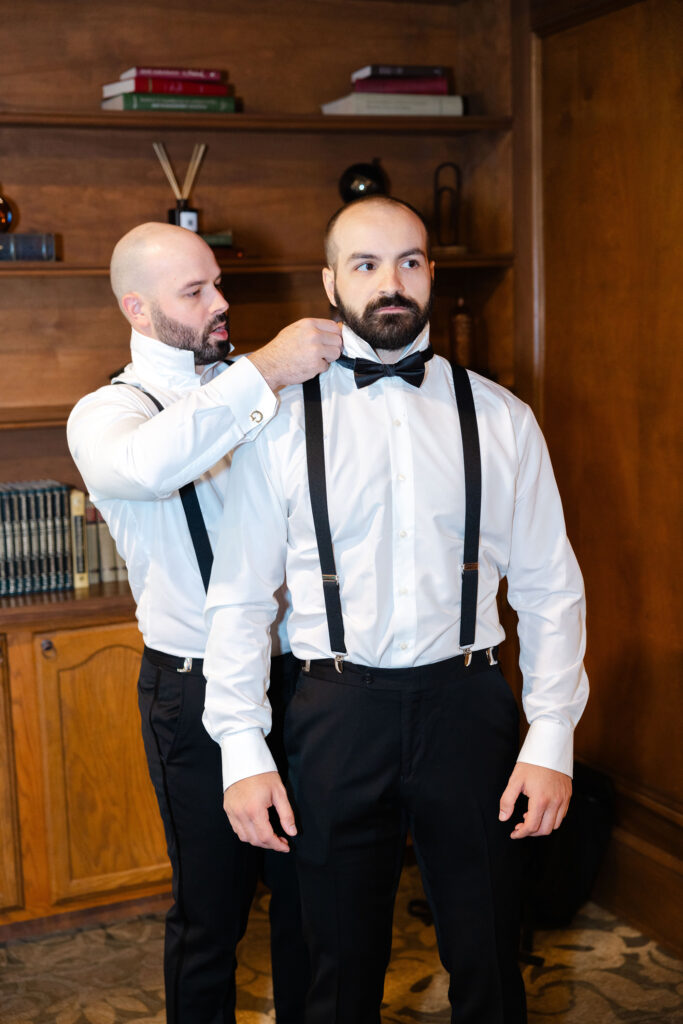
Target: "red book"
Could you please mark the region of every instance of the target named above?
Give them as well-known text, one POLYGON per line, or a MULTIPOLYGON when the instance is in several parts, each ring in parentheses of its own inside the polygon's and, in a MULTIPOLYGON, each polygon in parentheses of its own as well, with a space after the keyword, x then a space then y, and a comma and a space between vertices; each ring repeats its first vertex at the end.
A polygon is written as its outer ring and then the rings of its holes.
POLYGON ((119 77, 123 80, 143 76, 150 76, 158 78, 175 78, 187 80, 213 82, 220 82, 227 78, 227 74, 224 70, 214 69, 173 68, 136 66, 125 70, 119 77))
POLYGON ((225 96, 230 94, 231 86, 223 83, 184 80, 167 77, 143 76, 137 76, 103 85, 102 90, 103 99, 131 92, 142 93, 217 96, 225 96))
POLYGON ((434 76, 430 77, 370 77, 353 81, 353 88, 355 92, 376 93, 448 95, 450 91, 448 78, 444 76, 434 76))

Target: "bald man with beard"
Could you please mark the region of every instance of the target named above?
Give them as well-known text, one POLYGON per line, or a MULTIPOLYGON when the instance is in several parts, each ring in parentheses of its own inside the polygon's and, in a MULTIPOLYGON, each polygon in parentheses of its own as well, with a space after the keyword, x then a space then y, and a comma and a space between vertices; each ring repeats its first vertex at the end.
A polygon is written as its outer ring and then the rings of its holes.
MULTIPOLYGON (((166 1012, 168 1024, 230 1024, 235 1021, 235 949, 244 931, 259 871, 271 888, 271 940, 275 1006, 278 1024, 301 1024, 309 968, 300 928, 298 893, 292 859, 258 851, 238 839, 222 811, 221 752, 202 727, 204 696, 203 658, 207 636, 203 612, 212 548, 222 511, 232 448, 254 439, 279 408, 278 390, 325 371, 341 352, 340 326, 329 320, 303 319, 289 326, 261 348, 229 365, 228 304, 220 290, 221 273, 211 249, 193 232, 171 225, 148 222, 129 231, 116 245, 111 259, 111 285, 121 310, 131 326, 131 362, 113 382, 78 401, 66 426, 70 450, 93 500, 106 521, 126 564, 145 646, 137 688, 145 750, 162 817, 173 874, 174 903, 167 916, 165 947, 166 1012), (208 542, 201 553, 201 521, 193 538, 179 490, 192 483, 208 542)), ((272 627, 273 649, 270 695, 277 719, 270 738, 272 754, 284 772, 278 725, 298 669, 287 642, 281 610, 272 627)))

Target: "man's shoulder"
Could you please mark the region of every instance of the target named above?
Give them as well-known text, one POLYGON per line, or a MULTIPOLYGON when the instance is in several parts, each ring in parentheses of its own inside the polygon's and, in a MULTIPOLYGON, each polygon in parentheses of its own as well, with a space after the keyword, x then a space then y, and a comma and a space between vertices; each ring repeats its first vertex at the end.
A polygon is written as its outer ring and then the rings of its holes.
MULTIPOLYGON (((528 405, 507 388, 488 377, 468 368, 467 371, 477 409, 483 411, 500 412, 506 412, 514 418, 526 416, 530 410, 528 405)), ((451 365, 448 360, 437 354, 434 358, 444 372, 451 376, 451 365)))

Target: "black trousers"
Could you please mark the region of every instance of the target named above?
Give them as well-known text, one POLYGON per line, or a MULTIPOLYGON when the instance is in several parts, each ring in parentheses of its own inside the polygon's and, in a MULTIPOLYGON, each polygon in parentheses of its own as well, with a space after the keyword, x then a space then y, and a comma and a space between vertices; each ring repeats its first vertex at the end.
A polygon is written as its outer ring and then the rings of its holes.
MULTIPOLYGON (((235 950, 246 928, 250 906, 259 873, 271 890, 270 918, 274 998, 278 1024, 303 1024, 304 1003, 310 975, 309 960, 302 936, 299 896, 293 855, 258 850, 238 840, 223 810, 220 748, 207 734, 201 722, 204 705, 205 680, 200 670, 187 674, 153 663, 153 653, 143 655, 138 687, 143 737, 149 768, 165 829, 168 853, 173 868, 173 905, 167 914, 164 959, 167 1024, 235 1024, 235 950)), ((290 654, 272 659, 270 694, 274 715, 271 749, 280 768, 284 769, 281 736, 283 711, 295 685, 299 664, 290 654)))
POLYGON ((450 976, 451 1021, 461 1024, 523 1024, 526 1020, 524 989, 517 962, 519 939, 519 843, 508 838, 514 823, 498 821, 499 802, 518 752, 518 710, 513 696, 498 667, 490 667, 481 651, 467 670, 460 658, 412 670, 369 670, 346 665, 341 675, 328 663, 312 663, 310 671, 302 673, 287 712, 284 736, 289 762, 289 788, 300 826, 296 847, 306 938, 311 951, 313 977, 307 1005, 306 1024, 379 1024, 385 972, 390 958, 392 917, 407 831, 411 833, 426 893, 434 917, 441 960, 450 976))

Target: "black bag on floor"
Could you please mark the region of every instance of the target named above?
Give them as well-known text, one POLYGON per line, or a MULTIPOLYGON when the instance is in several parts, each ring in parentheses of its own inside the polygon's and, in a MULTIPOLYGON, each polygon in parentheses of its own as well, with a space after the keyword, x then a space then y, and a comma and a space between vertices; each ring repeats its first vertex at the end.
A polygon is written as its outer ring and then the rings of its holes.
POLYGON ((615 793, 611 780, 603 773, 577 762, 574 766, 573 793, 567 815, 560 828, 547 837, 532 838, 525 840, 525 865, 523 898, 525 928, 559 928, 568 926, 581 906, 588 900, 606 851, 614 819, 615 793))

